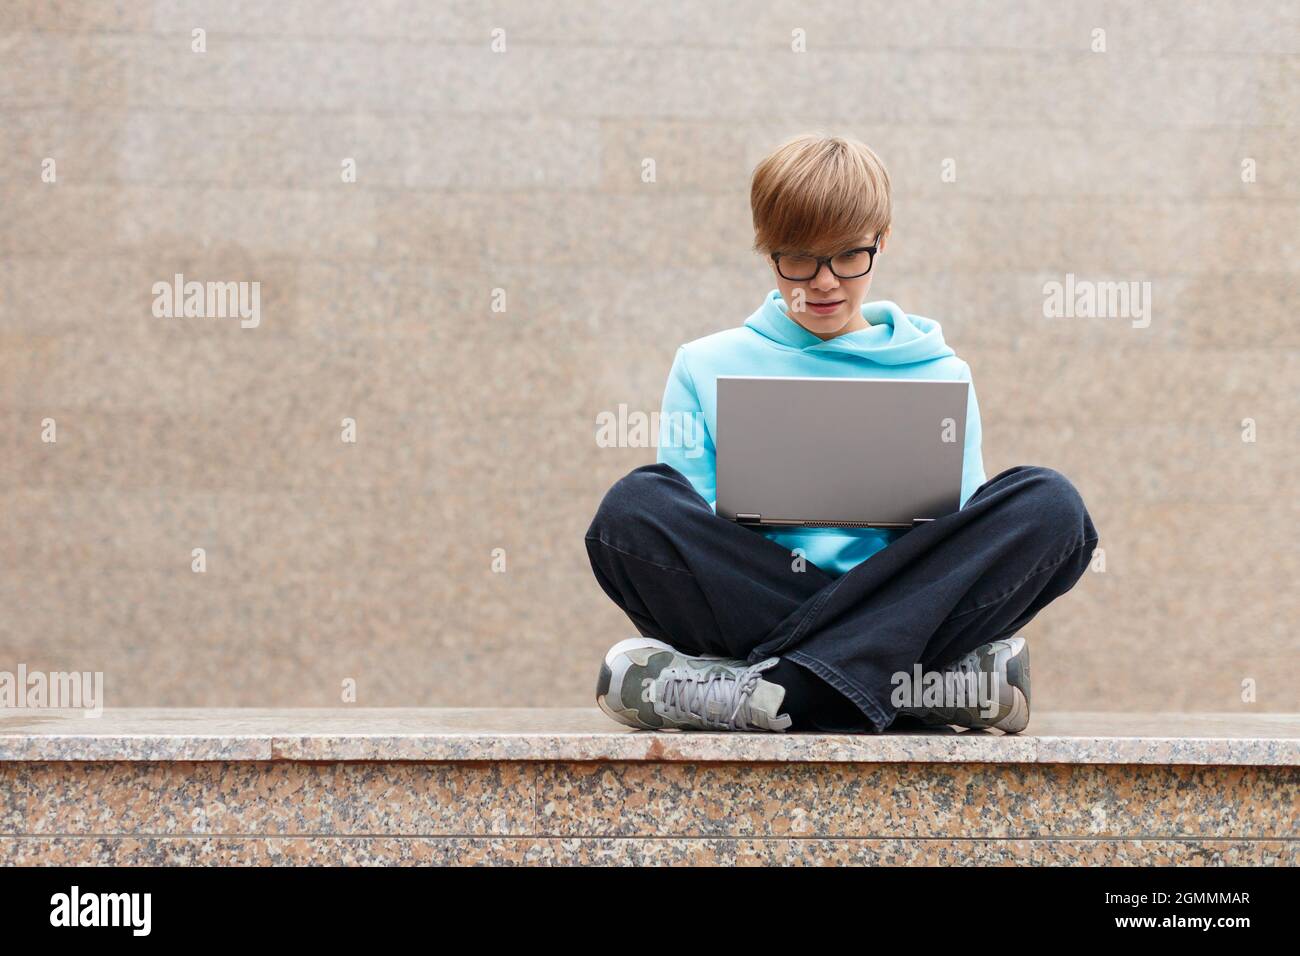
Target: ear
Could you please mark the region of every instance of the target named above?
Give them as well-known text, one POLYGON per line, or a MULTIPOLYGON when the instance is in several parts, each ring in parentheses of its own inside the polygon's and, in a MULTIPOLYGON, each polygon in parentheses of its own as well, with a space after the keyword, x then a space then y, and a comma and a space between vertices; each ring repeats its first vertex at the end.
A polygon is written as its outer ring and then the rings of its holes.
POLYGON ((881 234, 879 242, 878 252, 883 252, 887 246, 888 240, 892 232, 892 224, 881 234))

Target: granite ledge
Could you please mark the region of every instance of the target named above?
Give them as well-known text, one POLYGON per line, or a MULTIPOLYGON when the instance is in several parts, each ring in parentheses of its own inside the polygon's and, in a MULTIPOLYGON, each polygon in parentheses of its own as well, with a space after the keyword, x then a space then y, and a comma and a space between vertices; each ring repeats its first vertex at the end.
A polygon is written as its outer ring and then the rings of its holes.
POLYGON ((1015 735, 948 728, 880 734, 653 732, 624 728, 593 708, 450 708, 216 709, 212 708, 108 709, 95 719, 76 711, 0 710, 0 761, 675 761, 764 762, 1153 764, 1300 766, 1300 714, 1058 712, 1035 714, 1027 732, 1015 735))

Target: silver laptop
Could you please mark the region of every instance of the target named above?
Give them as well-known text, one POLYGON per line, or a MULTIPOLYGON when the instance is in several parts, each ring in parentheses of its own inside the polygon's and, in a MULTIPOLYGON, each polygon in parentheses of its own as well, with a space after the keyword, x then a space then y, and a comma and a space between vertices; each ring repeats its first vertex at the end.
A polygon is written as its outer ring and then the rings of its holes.
POLYGON ((959 510, 969 383, 965 381, 718 376, 717 380, 716 513, 742 523, 769 526, 804 526, 904 528, 959 510))

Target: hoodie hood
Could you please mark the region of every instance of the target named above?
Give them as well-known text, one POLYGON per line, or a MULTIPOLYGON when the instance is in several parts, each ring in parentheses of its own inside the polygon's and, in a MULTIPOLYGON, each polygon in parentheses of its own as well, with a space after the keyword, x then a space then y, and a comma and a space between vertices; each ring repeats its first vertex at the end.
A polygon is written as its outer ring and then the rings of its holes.
POLYGON ((843 352, 859 356, 881 365, 903 365, 954 355, 954 350, 945 343, 939 323, 931 319, 905 313, 893 301, 881 300, 862 303, 861 313, 869 327, 824 341, 789 316, 779 290, 772 289, 762 304, 745 322, 745 326, 782 348, 807 352, 843 352))

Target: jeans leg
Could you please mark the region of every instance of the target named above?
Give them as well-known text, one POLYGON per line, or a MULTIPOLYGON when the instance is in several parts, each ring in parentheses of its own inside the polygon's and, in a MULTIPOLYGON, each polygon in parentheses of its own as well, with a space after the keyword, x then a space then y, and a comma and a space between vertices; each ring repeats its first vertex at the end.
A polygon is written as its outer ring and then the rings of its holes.
POLYGON ((642 635, 660 639, 689 654, 718 654, 746 660, 751 649, 777 625, 830 583, 831 577, 808 561, 796 562, 789 551, 749 528, 718 516, 681 473, 663 463, 637 468, 614 484, 605 496, 584 538, 593 571, 602 588, 626 613, 642 635))
POLYGON ((751 663, 779 653, 813 671, 856 703, 879 731, 889 727, 897 713, 890 701, 893 674, 908 671, 918 662, 927 669, 943 665, 984 642, 1014 633, 1052 600, 1069 590, 1085 571, 1098 535, 1079 493, 1064 475, 1046 467, 1020 466, 1006 470, 981 486, 961 510, 915 528, 821 590, 781 622, 748 656, 751 663))

